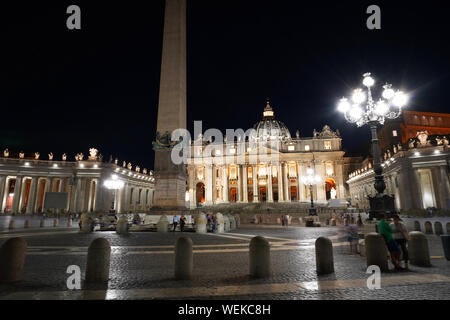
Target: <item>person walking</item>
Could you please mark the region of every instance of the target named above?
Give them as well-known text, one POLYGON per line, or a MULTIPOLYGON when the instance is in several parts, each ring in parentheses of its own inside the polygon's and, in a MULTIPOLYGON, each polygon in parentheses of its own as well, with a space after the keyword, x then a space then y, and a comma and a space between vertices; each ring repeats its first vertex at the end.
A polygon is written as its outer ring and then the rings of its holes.
POLYGON ((179 221, 179 218, 176 214, 173 218, 173 232, 175 232, 179 221))
POLYGON ((212 218, 212 232, 215 233, 216 233, 217 229, 217 220, 216 215, 213 215, 212 218))
POLYGON ((290 215, 286 214, 285 219, 285 226, 288 227, 289 223, 289 216, 290 215))
POLYGON ((283 215, 281 215, 281 221, 283 227, 285 224, 285 220, 283 215))
POLYGON ((359 253, 358 250, 358 243, 359 237, 357 229, 354 225, 349 225, 348 228, 347 232, 348 234, 348 239, 350 246, 350 254, 353 254, 353 251, 355 254, 359 253))
POLYGON ((361 216, 361 214, 358 214, 358 218, 357 223, 358 227, 361 227, 363 224, 361 216))
POLYGON ((398 261, 400 253, 397 243, 394 239, 392 235, 393 230, 387 222, 386 219, 386 215, 381 213, 380 218, 380 219, 378 223, 378 232, 383 236, 389 251, 390 252, 391 260, 395 267, 395 270, 398 271, 405 270, 400 265, 398 261))
POLYGON ((183 232, 184 230, 185 223, 186 221, 186 217, 185 219, 184 215, 181 215, 180 222, 180 231, 183 232))
POLYGON ((211 218, 209 214, 206 214, 207 226, 207 231, 211 231, 211 218))
POLYGON ((407 229, 405 225, 401 222, 403 220, 396 214, 394 215, 393 216, 393 221, 390 225, 393 231, 393 237, 397 244, 401 249, 402 254, 404 263, 405 265, 405 270, 409 270, 408 262, 409 256, 407 247, 407 243, 409 239, 409 234, 407 229))

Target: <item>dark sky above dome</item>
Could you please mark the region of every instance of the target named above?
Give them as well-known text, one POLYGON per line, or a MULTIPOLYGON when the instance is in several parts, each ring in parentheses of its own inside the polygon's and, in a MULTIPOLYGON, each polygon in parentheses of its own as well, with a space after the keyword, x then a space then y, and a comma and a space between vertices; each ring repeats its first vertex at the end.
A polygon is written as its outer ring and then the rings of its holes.
MULTIPOLYGON (((298 128, 302 136, 311 136, 313 129, 319 130, 327 123, 333 130, 340 129, 345 149, 351 150, 369 139, 368 129, 347 124, 341 115, 336 112, 336 102, 360 84, 363 73, 369 71, 383 84, 387 81, 411 94, 409 109, 423 111, 448 112, 450 61, 448 15, 449 1, 376 1, 382 11, 382 30, 371 31, 366 28, 366 9, 373 1, 318 1, 190 0, 188 6, 188 128, 193 129, 193 120, 203 120, 203 128, 234 129, 249 129, 260 117, 269 96, 277 118, 285 123, 293 135, 298 128)), ((155 135, 160 68, 164 2, 160 0, 112 3, 99 1, 43 1, 2 3, 1 33, 3 57, 0 61, 0 103, 2 115, 0 130, 0 148, 27 152, 54 153, 57 158, 65 151, 71 159, 78 152, 88 153, 90 147, 97 147, 107 160, 110 154, 143 167, 153 168, 153 153, 151 145, 155 135), (82 12, 82 31, 69 31, 66 27, 66 8, 72 4, 80 5, 82 12)))

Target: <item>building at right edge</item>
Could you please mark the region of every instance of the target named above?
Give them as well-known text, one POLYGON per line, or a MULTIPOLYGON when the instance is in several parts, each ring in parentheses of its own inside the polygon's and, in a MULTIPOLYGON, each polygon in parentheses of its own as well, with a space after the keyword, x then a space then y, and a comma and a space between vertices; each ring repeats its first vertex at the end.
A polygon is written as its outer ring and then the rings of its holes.
MULTIPOLYGON (((387 121, 378 134, 381 154, 383 159, 383 173, 386 185, 386 193, 394 195, 396 209, 402 212, 412 210, 432 208, 450 210, 450 184, 449 180, 450 152, 449 142, 450 138, 450 114, 410 111, 404 111, 401 117, 395 120, 387 121)), ((372 158, 368 155, 348 172, 347 182, 351 205, 364 209, 369 207, 368 195, 374 195, 376 192, 373 186, 374 182, 374 176, 372 158)))

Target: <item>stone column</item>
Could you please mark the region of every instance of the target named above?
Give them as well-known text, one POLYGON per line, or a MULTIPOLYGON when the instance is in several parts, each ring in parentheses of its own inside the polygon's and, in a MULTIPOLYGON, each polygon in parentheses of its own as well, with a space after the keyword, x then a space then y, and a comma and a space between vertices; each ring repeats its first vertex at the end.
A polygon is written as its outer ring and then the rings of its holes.
POLYGON ((206 186, 205 184, 206 192, 206 205, 211 205, 213 204, 212 199, 213 181, 212 177, 213 173, 212 167, 213 169, 213 165, 208 164, 207 166, 206 164, 206 186))
POLYGON ((272 203, 273 201, 273 195, 272 178, 272 166, 270 163, 268 166, 267 174, 268 174, 267 178, 268 182, 268 198, 267 196, 268 202, 272 203))
POLYGON ((28 202, 26 210, 26 214, 32 214, 34 209, 34 205, 36 200, 37 186, 38 178, 36 177, 32 177, 31 185, 30 186, 30 190, 28 198, 28 202))
POLYGON ((228 178, 227 165, 226 165, 222 167, 223 189, 223 201, 225 202, 229 202, 228 193, 228 178))
POLYGON ((239 164, 237 167, 237 173, 238 177, 237 184, 237 201, 238 203, 241 202, 242 196, 242 190, 241 186, 242 180, 241 171, 241 167, 239 164))
POLYGON ((194 209, 196 206, 196 195, 195 176, 195 166, 191 165, 190 167, 189 165, 189 177, 188 175, 189 182, 189 205, 191 209, 194 209))
POLYGON ((252 165, 253 175, 253 202, 259 202, 258 191, 258 185, 257 172, 257 168, 255 164, 253 167, 252 165))
POLYGON ((418 170, 413 168, 412 170, 413 172, 412 178, 414 182, 410 186, 414 207, 412 208, 416 208, 423 209, 423 203, 421 187, 421 183, 419 174, 418 170))
POLYGON ((323 161, 319 161, 318 165, 315 166, 316 172, 316 174, 320 176, 321 180, 316 184, 317 194, 317 200, 322 201, 326 201, 325 182, 325 176, 326 178, 325 172, 324 165, 323 161))
POLYGON ((337 193, 337 197, 341 199, 345 199, 346 198, 345 193, 345 188, 344 169, 343 160, 339 160, 334 163, 334 166, 335 174, 337 178, 337 189, 338 187, 337 193))
POLYGON ((444 202, 443 200, 444 207, 442 208, 450 209, 450 186, 449 179, 446 166, 440 166, 441 182, 440 184, 441 186, 444 197, 443 195, 444 202))
POLYGON ((280 202, 284 202, 284 198, 283 193, 284 193, 283 184, 283 178, 281 162, 278 166, 277 170, 278 190, 278 201, 280 202))
POLYGON ((76 206, 75 204, 76 211, 77 213, 81 213, 84 211, 85 195, 85 190, 84 186, 86 183, 85 178, 78 178, 77 180, 76 193, 76 201, 75 199, 76 206))
POLYGON ((290 198, 289 181, 288 172, 288 167, 286 162, 284 162, 283 165, 283 182, 285 193, 285 201, 290 202, 291 199, 290 198))
POLYGON ((245 163, 243 166, 243 201, 244 203, 248 203, 248 179, 247 166, 245 163))
POLYGON ((20 208, 19 207, 20 199, 22 188, 22 181, 23 177, 21 176, 17 176, 16 179, 14 190, 14 196, 12 206, 12 213, 19 213, 20 208))
POLYGON ((6 187, 6 183, 7 181, 6 176, 0 176, 0 213, 3 213, 4 208, 3 207, 4 197, 6 190, 5 192, 6 187))
POLYGON ((296 162, 297 170, 297 184, 298 202, 301 202, 304 198, 302 186, 301 179, 302 174, 301 173, 301 167, 300 162, 296 162))

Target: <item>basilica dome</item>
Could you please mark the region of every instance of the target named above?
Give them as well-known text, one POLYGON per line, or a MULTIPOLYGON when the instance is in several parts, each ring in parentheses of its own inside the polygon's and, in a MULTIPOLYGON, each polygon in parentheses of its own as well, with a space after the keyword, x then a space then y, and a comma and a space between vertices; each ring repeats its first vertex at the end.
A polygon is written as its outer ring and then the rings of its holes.
POLYGON ((279 140, 283 141, 290 140, 291 136, 289 130, 284 123, 280 121, 275 118, 273 110, 268 99, 266 106, 263 113, 263 119, 254 125, 253 128, 255 131, 251 139, 255 139, 258 141, 262 141, 279 140))

